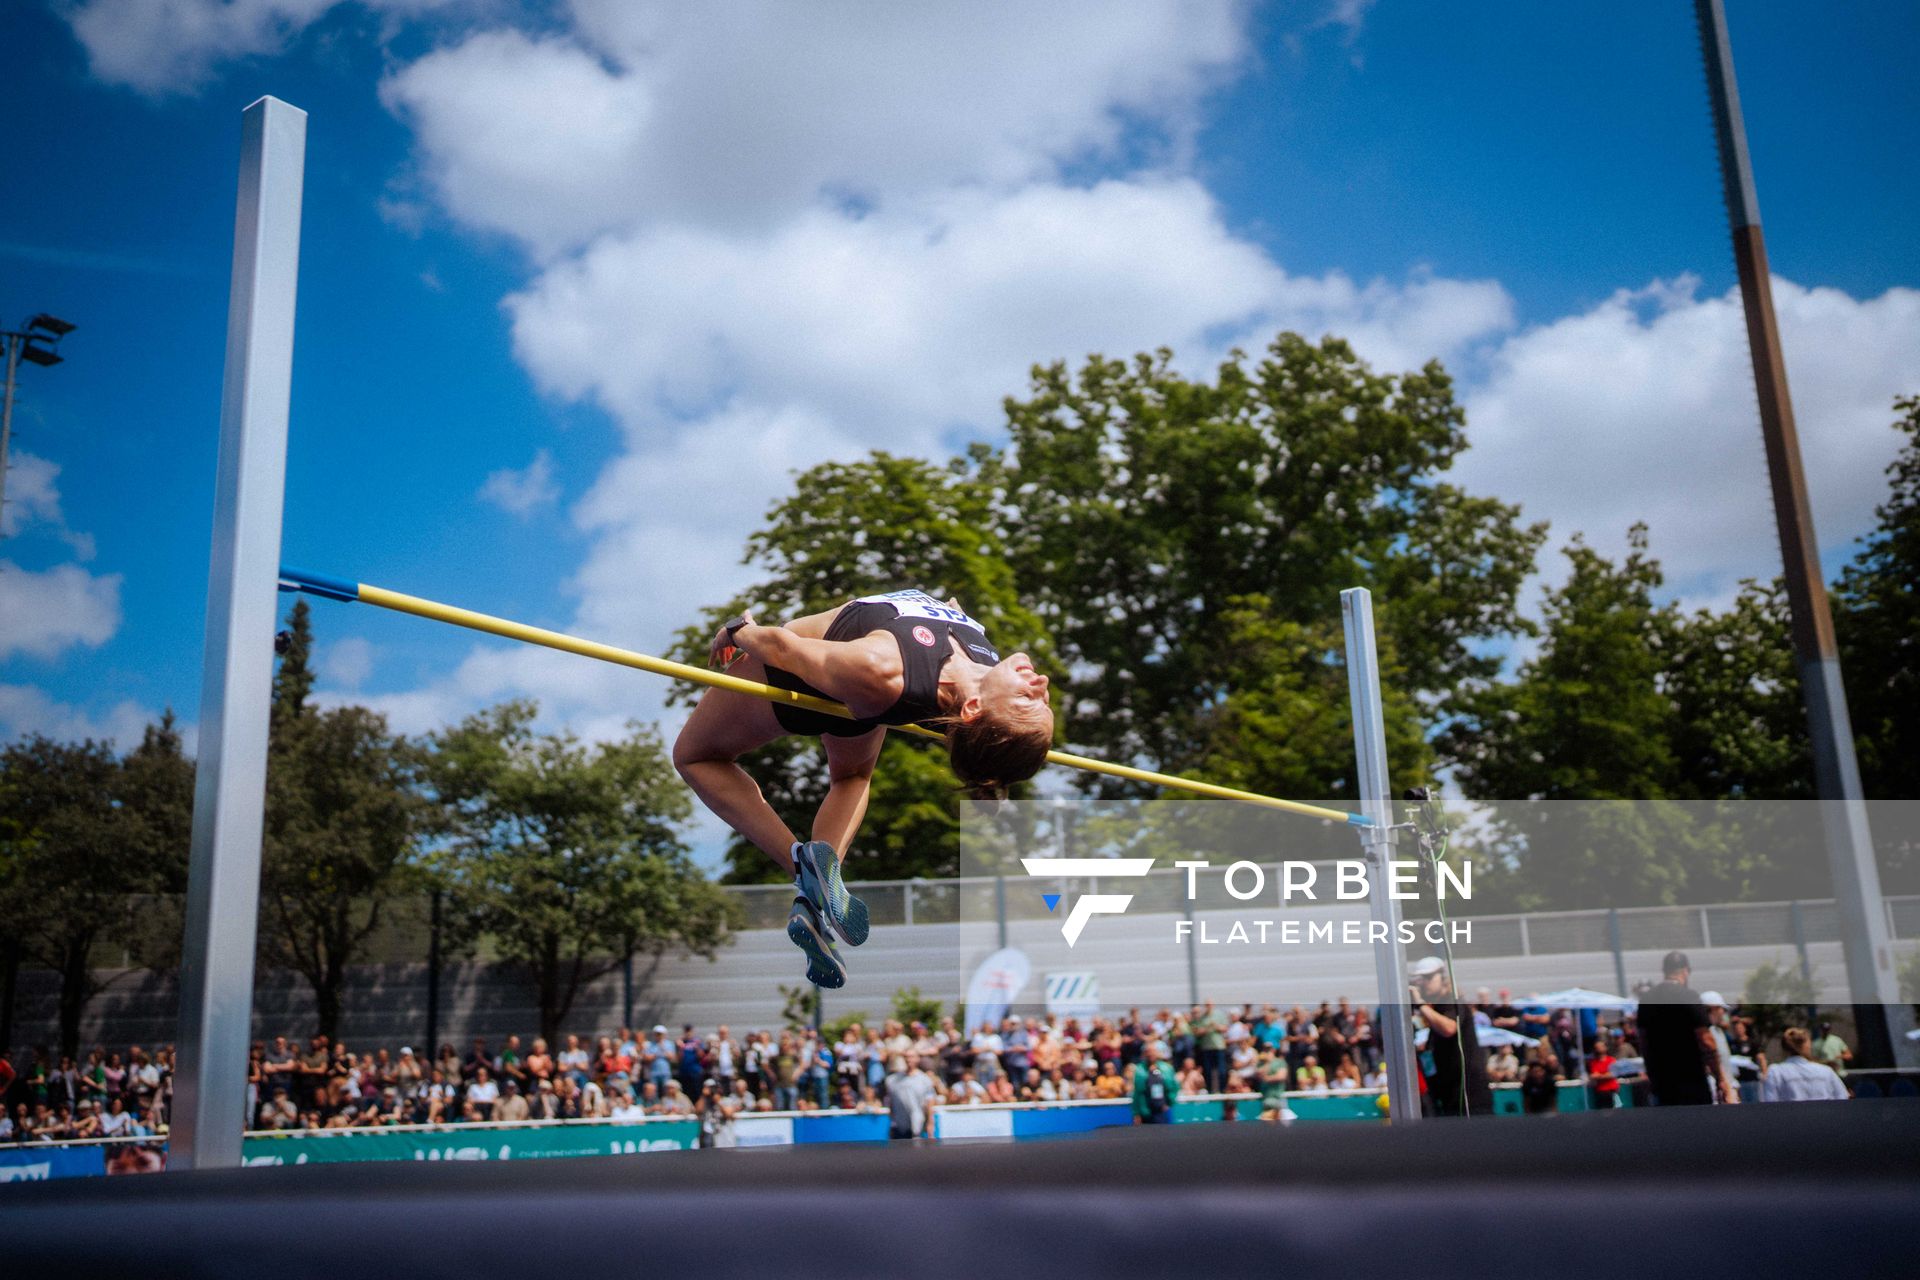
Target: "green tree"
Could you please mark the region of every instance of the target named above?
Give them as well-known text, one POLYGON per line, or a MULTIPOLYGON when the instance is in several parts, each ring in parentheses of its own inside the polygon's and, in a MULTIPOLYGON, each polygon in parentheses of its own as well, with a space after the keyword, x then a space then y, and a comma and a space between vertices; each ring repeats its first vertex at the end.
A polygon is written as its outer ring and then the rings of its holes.
POLYGON ((1648 555, 1645 528, 1634 526, 1625 562, 1615 565, 1575 536, 1565 552, 1572 566, 1567 580, 1544 597, 1541 645, 1509 681, 1471 685, 1452 705, 1456 714, 1439 738, 1469 799, 1505 802, 1476 843, 1495 862, 1515 869, 1507 890, 1524 909, 1678 902, 1685 891, 1687 867, 1705 856, 1698 845, 1703 834, 1683 809, 1653 803, 1673 794, 1674 711, 1661 683, 1677 624, 1676 612, 1652 598, 1663 581, 1658 562, 1648 555), (1528 801, 1639 801, 1635 804, 1527 805, 1528 801))
POLYGON ((1636 525, 1629 535, 1629 553, 1623 564, 1613 565, 1576 535, 1565 552, 1573 567, 1567 581, 1547 593, 1543 604, 1544 634, 1538 652, 1522 664, 1513 681, 1472 687, 1453 704, 1459 713, 1442 738, 1464 792, 1472 799, 1651 799, 1670 795, 1675 772, 1672 754, 1673 707, 1660 686, 1675 627, 1674 611, 1652 599, 1663 578, 1657 561, 1648 555, 1645 527, 1636 525))
POLYGON ((260 942, 265 960, 300 972, 314 994, 319 1032, 336 1036, 350 967, 366 954, 370 941, 393 916, 420 899, 426 876, 414 858, 428 815, 419 787, 419 751, 411 742, 389 733, 383 717, 361 706, 318 709, 307 700, 313 684, 309 661, 312 638, 308 605, 299 599, 291 611, 285 648, 277 670, 272 703, 262 886, 266 923, 260 942))
POLYGON ((1805 799, 1813 796, 1812 762, 1800 686, 1791 649, 1787 603, 1782 584, 1747 582, 1724 614, 1700 609, 1673 627, 1662 684, 1673 705, 1674 794, 1705 799, 1805 799))
POLYGON ((1285 748, 1270 729, 1324 690, 1337 708, 1347 700, 1323 669, 1338 660, 1335 601, 1339 589, 1360 584, 1377 590, 1381 628, 1405 695, 1389 706, 1400 777, 1423 774, 1428 760, 1418 707, 1499 669, 1475 642, 1528 629, 1514 606, 1544 529, 1519 523, 1517 508, 1467 494, 1439 478, 1465 446, 1464 415, 1439 364, 1399 375, 1376 374, 1340 339, 1308 340, 1283 332, 1257 363, 1236 352, 1210 383, 1182 377, 1165 349, 1127 362, 1094 357, 1074 376, 1062 363, 1035 369, 1029 394, 1006 402, 1011 440, 1006 452, 976 448, 970 466, 993 493, 1022 595, 1050 630, 1072 685, 1063 701, 1065 738, 1111 759, 1147 762, 1165 771, 1210 770, 1285 781, 1314 796, 1352 794, 1351 741, 1317 713, 1300 743, 1285 748), (1254 631, 1276 667, 1260 671, 1221 658, 1254 631), (1244 728, 1256 728, 1247 760, 1235 754, 1244 728))
POLYGON ((0 909, 19 948, 15 955, 54 970, 60 976, 59 1035, 62 1053, 77 1054, 85 1008, 113 978, 94 963, 98 945, 127 933, 138 909, 133 897, 171 891, 184 881, 193 776, 169 717, 146 731, 141 744, 123 760, 104 742, 60 743, 36 734, 0 750, 0 909))
POLYGON ((1810 974, 1803 972, 1799 966, 1769 961, 1758 966, 1748 974, 1740 1000, 1742 1013, 1748 1018, 1761 1044, 1769 1044, 1790 1026, 1803 1025, 1808 1019, 1808 1012, 1817 1002, 1817 987, 1810 974))
MULTIPOLYGON (((745 562, 759 566, 769 576, 682 632, 676 649, 685 661, 704 662, 709 639, 723 620, 746 607, 762 620, 777 621, 825 611, 860 595, 911 585, 960 601, 987 629, 1004 652, 1026 649, 1040 668, 1059 673, 1044 628, 1023 601, 1002 541, 989 489, 972 477, 921 460, 876 453, 856 463, 825 463, 797 476, 794 495, 778 503, 746 544, 745 562)), ((958 863, 957 789, 939 744, 892 735, 874 782, 868 811, 850 873, 868 878, 953 875, 958 863)), ((788 737, 742 759, 775 810, 792 829, 804 834, 826 789, 823 752, 817 742, 788 737)), ((783 878, 766 856, 737 838, 729 848, 727 881, 773 883, 783 878)), ((697 691, 680 691, 684 702, 698 697, 697 691)))
POLYGON ((554 1041, 580 990, 633 955, 676 947, 709 957, 727 939, 733 906, 692 864, 679 832, 692 807, 653 729, 634 726, 628 739, 588 747, 569 734, 543 734, 534 728, 537 706, 518 700, 478 713, 434 737, 425 770, 447 821, 442 855, 455 907, 472 933, 487 935, 505 956, 525 966, 537 994, 542 1035, 554 1041))
POLYGON ((906 1027, 917 1021, 930 1028, 937 1027, 943 1008, 942 1001, 922 994, 918 985, 895 989, 891 1003, 891 1017, 906 1027))
POLYGON ((1872 799, 1915 799, 1920 778, 1920 396, 1895 401, 1896 429, 1906 437, 1888 472, 1891 493, 1877 509, 1877 524, 1841 576, 1835 592, 1835 621, 1865 794, 1872 799))

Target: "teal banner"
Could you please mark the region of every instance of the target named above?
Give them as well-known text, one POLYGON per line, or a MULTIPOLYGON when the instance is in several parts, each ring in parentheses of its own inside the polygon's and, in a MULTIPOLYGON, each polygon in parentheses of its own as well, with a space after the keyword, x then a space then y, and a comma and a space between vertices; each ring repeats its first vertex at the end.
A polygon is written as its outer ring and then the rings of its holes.
POLYGON ((675 1119, 624 1123, 547 1125, 522 1128, 453 1127, 431 1130, 351 1131, 293 1131, 283 1134, 248 1136, 243 1143, 243 1162, 250 1166, 342 1162, 408 1160, 458 1160, 467 1161, 583 1157, 685 1149, 697 1146, 699 1129, 696 1121, 675 1119))

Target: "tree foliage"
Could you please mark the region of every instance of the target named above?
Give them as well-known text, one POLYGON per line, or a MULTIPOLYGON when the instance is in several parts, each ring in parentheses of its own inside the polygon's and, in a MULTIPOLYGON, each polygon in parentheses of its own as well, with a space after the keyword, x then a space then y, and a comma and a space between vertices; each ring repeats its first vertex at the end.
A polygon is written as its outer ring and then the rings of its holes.
MULTIPOLYGON (((829 608, 861 593, 910 584, 957 598, 985 623, 1003 652, 1025 648, 1055 679, 1062 738, 1096 755, 1290 795, 1349 798, 1355 789, 1337 591, 1364 584, 1380 592, 1391 760, 1400 777, 1425 776, 1433 759, 1422 717, 1462 680, 1498 670, 1480 642, 1527 628, 1514 603, 1543 531, 1520 523, 1516 508, 1467 494, 1439 478, 1464 446, 1463 414, 1439 365, 1400 375, 1376 374, 1337 338, 1316 344, 1282 333, 1257 363, 1237 353, 1210 382, 1179 375, 1166 351, 1122 361, 1093 357, 1074 375, 1062 363, 1035 369, 1027 397, 1007 400, 1008 446, 975 445, 944 467, 884 454, 813 468, 747 543, 747 558, 769 576, 683 634, 682 651, 701 656, 714 626, 743 605, 775 619, 829 608)), ((890 742, 854 863, 865 876, 952 875, 957 864, 956 792, 934 748, 890 742)), ((781 742, 743 761, 788 825, 804 826, 824 789, 815 745, 781 742)), ((736 842, 730 878, 773 878, 766 859, 736 842)), ((1088 776, 1074 781, 1115 794, 1138 788, 1088 776)))
POLYGON ((61 743, 36 734, 0 749, 0 911, 19 959, 51 969, 60 976, 59 1033, 62 1053, 77 1054, 81 1021, 89 1003, 112 980, 97 951, 104 942, 130 937, 139 897, 175 892, 184 884, 194 777, 170 715, 145 730, 141 744, 121 759, 106 742, 61 743))
POLYGON ((1841 575, 1835 592, 1836 626, 1865 793, 1871 799, 1912 799, 1920 796, 1920 396, 1895 401, 1896 429, 1906 437, 1889 470, 1890 495, 1877 509, 1877 524, 1841 575))
POLYGON ((710 956, 729 934, 731 903, 693 867, 679 833, 692 808, 654 729, 635 727, 627 739, 588 746, 567 733, 539 733, 534 703, 515 700, 476 714, 434 737, 425 770, 447 823, 439 859, 448 879, 454 908, 471 934, 485 933, 504 956, 525 966, 537 993, 542 1035, 553 1040, 582 988, 632 955, 675 947, 710 956))
POLYGON ((1322 797, 1353 794, 1351 741, 1324 721, 1296 740, 1270 726, 1324 691, 1343 708, 1334 602, 1342 587, 1369 586, 1381 597, 1379 620, 1400 695, 1388 707, 1399 776, 1423 776, 1429 761, 1418 708, 1499 667, 1475 642, 1527 629, 1515 601, 1544 531, 1519 523, 1517 508, 1467 494, 1440 478, 1465 446, 1464 415, 1439 364, 1394 376, 1375 372, 1343 341, 1281 333, 1256 363, 1237 352, 1208 383, 1179 375, 1166 350, 1125 362, 1094 357, 1074 376, 1061 363, 1035 370, 1028 397, 1006 402, 1011 442, 1005 453, 975 452, 977 472, 995 488, 1018 581, 1052 635, 1070 675, 1064 736, 1100 754, 1172 771, 1226 768, 1322 797), (1236 728, 1266 719, 1255 761, 1236 758, 1236 728))
POLYGON ((418 783, 419 751, 413 743, 389 733, 383 717, 361 706, 321 709, 310 704, 312 635, 308 605, 298 599, 290 613, 286 647, 276 672, 271 718, 262 887, 265 920, 260 942, 266 961, 299 971, 314 993, 319 1032, 336 1036, 350 967, 364 956, 368 943, 395 912, 418 900, 426 878, 413 858, 428 816, 418 783))

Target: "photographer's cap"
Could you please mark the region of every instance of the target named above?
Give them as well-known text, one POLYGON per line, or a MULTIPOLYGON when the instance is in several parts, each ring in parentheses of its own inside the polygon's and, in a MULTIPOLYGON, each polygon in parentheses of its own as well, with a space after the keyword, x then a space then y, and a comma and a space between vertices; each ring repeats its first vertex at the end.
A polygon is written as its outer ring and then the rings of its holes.
POLYGON ((1439 956, 1428 956, 1410 963, 1408 971, 1411 977, 1426 977, 1442 972, 1446 966, 1439 956))

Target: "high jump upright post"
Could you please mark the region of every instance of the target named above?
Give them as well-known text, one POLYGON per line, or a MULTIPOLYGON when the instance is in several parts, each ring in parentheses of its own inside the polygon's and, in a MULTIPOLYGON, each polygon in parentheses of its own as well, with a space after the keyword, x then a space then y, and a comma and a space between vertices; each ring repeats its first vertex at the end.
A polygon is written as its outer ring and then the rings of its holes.
POLYGON ((1369 879, 1369 903, 1372 922, 1385 927, 1386 941, 1374 948, 1391 1119, 1396 1126, 1419 1122, 1421 1114, 1406 996, 1407 981, 1398 903, 1391 895, 1390 866, 1394 848, 1393 803, 1389 789, 1384 721, 1371 594, 1366 588, 1352 588, 1341 592, 1346 654, 1362 814, 1370 824, 1360 829, 1369 879))
POLYGON ((260 879, 272 672, 291 379, 307 113, 270 96, 245 108, 222 399, 181 989, 180 1034, 168 1162, 170 1168, 237 1167, 240 1163, 260 879))

